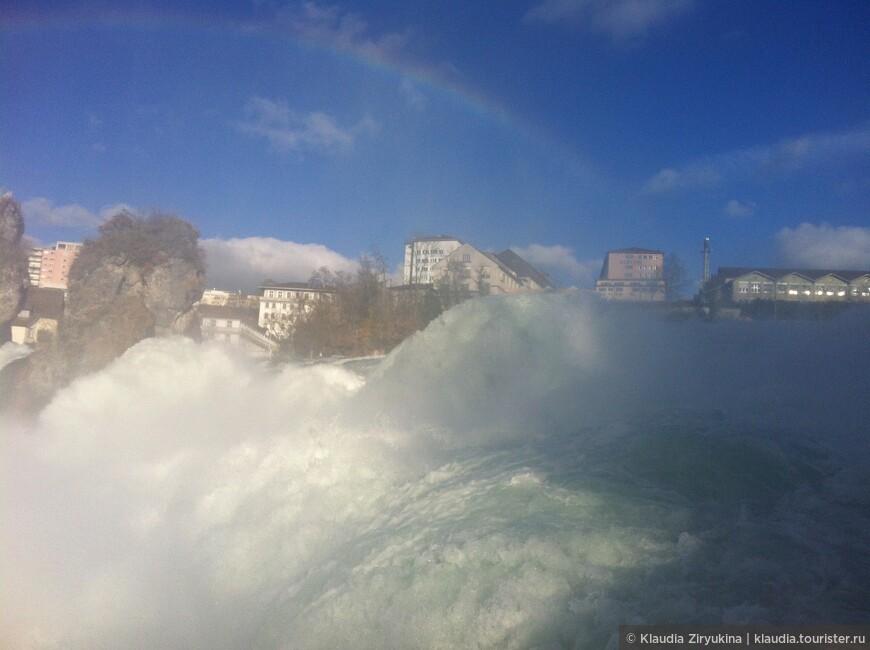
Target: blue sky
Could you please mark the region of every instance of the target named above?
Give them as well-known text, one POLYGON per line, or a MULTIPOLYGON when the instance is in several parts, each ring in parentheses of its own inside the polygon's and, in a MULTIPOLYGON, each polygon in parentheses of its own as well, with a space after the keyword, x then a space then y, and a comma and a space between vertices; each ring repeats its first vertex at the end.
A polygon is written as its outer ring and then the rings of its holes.
POLYGON ((569 286, 590 286, 608 249, 638 246, 678 253, 693 278, 700 276, 702 237, 713 238, 713 265, 793 265, 851 269, 870 266, 870 2, 743 2, 676 0, 529 0, 525 2, 241 2, 33 2, 7 3, 0 11, 0 186, 23 204, 29 235, 42 242, 83 239, 119 207, 176 213, 198 226, 209 257, 209 284, 250 289, 261 279, 300 280, 321 263, 348 269, 361 252, 377 249, 398 266, 404 240, 416 234, 452 234, 485 250, 513 248, 569 286))

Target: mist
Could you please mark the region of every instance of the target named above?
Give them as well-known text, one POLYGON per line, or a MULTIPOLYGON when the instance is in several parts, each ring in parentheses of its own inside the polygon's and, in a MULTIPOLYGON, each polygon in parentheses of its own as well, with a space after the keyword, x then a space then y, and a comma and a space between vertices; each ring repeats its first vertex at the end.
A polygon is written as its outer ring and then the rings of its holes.
MULTIPOLYGON (((614 309, 583 297, 531 294, 472 300, 449 311, 380 362, 271 366, 235 355, 231 350, 178 338, 144 340, 102 371, 73 381, 30 425, 2 417, 2 646, 8 648, 617 647, 617 625, 627 623, 868 623, 870 496, 866 487, 870 313, 854 308, 827 322, 673 323, 641 311, 614 309)), ((0 348, 0 366, 27 352, 9 344, 0 348)))

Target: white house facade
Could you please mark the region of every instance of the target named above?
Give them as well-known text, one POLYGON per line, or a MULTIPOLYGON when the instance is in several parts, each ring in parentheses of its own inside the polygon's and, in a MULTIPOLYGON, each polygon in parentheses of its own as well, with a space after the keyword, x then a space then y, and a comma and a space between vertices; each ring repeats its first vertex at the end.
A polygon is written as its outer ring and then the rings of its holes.
POLYGON ((415 238, 405 243, 405 249, 403 280, 403 285, 420 285, 432 284, 439 278, 435 273, 435 266, 464 244, 460 239, 445 236, 415 238))
POLYGON ((499 254, 480 251, 470 244, 466 243, 460 246, 449 255, 435 264, 432 271, 436 282, 445 282, 469 294, 490 295, 506 294, 520 291, 546 288, 551 286, 545 274, 535 269, 512 251, 506 251, 499 254))
POLYGON ((324 300, 331 300, 335 293, 335 288, 308 282, 290 282, 265 285, 258 288, 258 293, 260 298, 259 307, 258 326, 266 330, 269 335, 275 338, 285 338, 295 322, 301 315, 309 313, 317 302, 324 300))
POLYGON ((267 357, 278 350, 278 343, 268 337, 256 325, 257 313, 256 309, 223 305, 211 305, 199 304, 196 309, 200 322, 200 329, 203 340, 219 342, 239 349, 252 356, 267 357))

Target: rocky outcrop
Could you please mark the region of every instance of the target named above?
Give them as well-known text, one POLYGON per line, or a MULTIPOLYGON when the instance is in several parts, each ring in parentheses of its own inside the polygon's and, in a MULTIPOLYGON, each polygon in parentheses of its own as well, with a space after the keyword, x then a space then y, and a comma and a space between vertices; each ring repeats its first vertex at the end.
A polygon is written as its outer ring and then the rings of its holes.
POLYGON ((149 265, 141 266, 124 257, 115 257, 104 262, 76 282, 71 282, 68 296, 67 311, 62 336, 62 344, 67 353, 69 367, 76 375, 101 368, 140 340, 157 335, 190 334, 189 324, 193 321, 192 305, 202 296, 203 276, 199 261, 170 257, 155 266, 149 265))
POLYGON ((24 223, 20 206, 12 197, 11 192, 0 197, 0 345, 9 339, 9 324, 17 315, 23 303, 29 280, 26 248, 23 243, 24 223))
POLYGON ((76 377, 102 368, 139 341, 152 336, 176 333, 191 334, 190 324, 194 322, 192 306, 202 295, 204 283, 204 259, 198 244, 198 233, 190 224, 174 216, 156 215, 144 220, 121 213, 102 226, 100 238, 86 241, 71 270, 66 309, 57 347, 50 350, 40 350, 7 366, 0 378, 0 390, 6 382, 6 403, 20 410, 32 412, 42 407, 56 390, 76 377))

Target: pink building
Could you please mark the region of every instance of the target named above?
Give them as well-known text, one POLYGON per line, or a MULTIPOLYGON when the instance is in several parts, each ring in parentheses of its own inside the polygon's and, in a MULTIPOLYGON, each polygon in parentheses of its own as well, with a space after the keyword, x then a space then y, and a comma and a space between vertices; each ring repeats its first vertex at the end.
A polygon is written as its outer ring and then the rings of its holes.
POLYGON ((38 286, 42 288, 55 288, 64 289, 68 288, 69 273, 75 258, 82 247, 82 243, 58 242, 53 249, 46 249, 41 252, 38 286))
POLYGON ((666 300, 665 283, 663 276, 663 251, 638 248, 627 248, 608 252, 599 278, 596 282, 596 292, 605 299, 612 300, 639 301, 662 301, 666 300))

